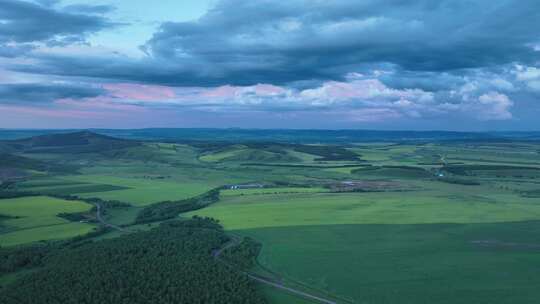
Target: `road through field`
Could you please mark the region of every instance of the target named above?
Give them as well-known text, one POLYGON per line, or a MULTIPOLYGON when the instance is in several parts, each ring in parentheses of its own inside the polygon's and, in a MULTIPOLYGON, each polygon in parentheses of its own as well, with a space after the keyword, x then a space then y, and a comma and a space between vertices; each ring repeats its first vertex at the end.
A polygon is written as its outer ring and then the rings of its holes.
POLYGON ((102 211, 102 207, 101 204, 97 203, 95 203, 96 209, 96 218, 103 226, 107 227, 123 232, 128 232, 130 231, 123 228, 113 224, 108 223, 103 219, 101 209, 102 211))
MULTIPOLYGON (((246 275, 251 279, 263 284, 294 294, 300 296, 309 300, 313 300, 320 303, 329 304, 337 304, 337 302, 305 292, 300 290, 285 286, 284 284, 271 278, 261 276, 250 272, 237 269, 240 272, 246 275)), ((229 242, 219 249, 214 252, 213 256, 220 261, 234 268, 234 266, 228 263, 222 259, 220 259, 220 255, 229 248, 236 246, 240 244, 239 238, 233 236, 229 242)))
MULTIPOLYGON (((246 275, 251 279, 263 284, 300 296, 307 299, 326 304, 337 304, 337 302, 324 298, 299 290, 289 287, 271 278, 265 277, 249 272, 238 269, 238 271, 246 275)), ((231 240, 222 247, 213 253, 213 257, 228 265, 234 268, 234 266, 220 259, 220 255, 227 249, 236 246, 240 244, 240 241, 238 237, 232 237, 231 240)), ((130 231, 123 228, 113 224, 108 223, 103 219, 102 214, 102 206, 98 203, 96 203, 96 218, 103 226, 108 227, 123 232, 128 232, 130 231)))

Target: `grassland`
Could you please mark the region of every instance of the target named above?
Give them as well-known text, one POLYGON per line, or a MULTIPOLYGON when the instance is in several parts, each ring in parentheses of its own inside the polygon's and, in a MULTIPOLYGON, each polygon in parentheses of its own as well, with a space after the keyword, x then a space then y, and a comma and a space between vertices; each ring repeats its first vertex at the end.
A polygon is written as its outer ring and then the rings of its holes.
POLYGON ((123 190, 100 192, 84 193, 80 196, 87 197, 97 197, 109 200, 117 200, 129 202, 136 206, 142 206, 160 201, 171 200, 179 200, 195 196, 211 189, 211 186, 198 183, 177 183, 152 180, 123 178, 110 176, 97 176, 85 175, 83 176, 75 176, 70 178, 71 180, 88 181, 94 181, 105 184, 130 188, 123 190))
POLYGON ((199 157, 200 160, 206 162, 218 162, 229 158, 233 158, 241 154, 242 152, 247 150, 245 146, 239 145, 238 146, 234 146, 224 151, 219 151, 212 153, 205 154, 199 157))
MULTIPOLYGON (((159 223, 132 225, 140 211, 145 207, 158 202, 191 198, 219 186, 255 182, 273 186, 268 188, 225 190, 220 191, 220 201, 205 208, 181 215, 186 218, 195 215, 215 217, 230 232, 251 237, 264 245, 258 263, 285 281, 308 286, 357 303, 535 303, 539 297, 540 233, 540 144, 533 142, 455 142, 414 143, 380 142, 342 145, 196 142, 192 144, 146 143, 101 151, 75 154, 41 153, 24 154, 24 158, 39 160, 39 165, 54 163, 57 168, 78 168, 74 171, 48 172, 43 170, 14 184, 16 190, 124 201, 133 206, 107 210, 104 216, 107 221, 134 230, 150 230, 159 223), (379 184, 385 187, 346 187, 347 182, 357 185, 379 184)), ((45 239, 67 238, 92 230, 92 225, 66 222, 55 214, 66 211, 62 204, 80 204, 44 197, 30 197, 13 200, 0 200, 0 214, 12 217, 1 217, 0 244, 7 246, 45 239), (50 213, 39 216, 39 203, 18 204, 26 200, 49 200, 45 207, 50 213)), ((277 290, 259 286, 271 304, 307 302, 277 290)), ((115 238, 125 232, 114 232, 99 236, 95 240, 115 238)))
MULTIPOLYGON (((337 194, 312 193, 225 197, 220 203, 193 213, 218 218, 227 229, 253 238, 265 245, 258 262, 288 279, 302 283, 360 303, 455 303, 456 298, 465 303, 508 303, 512 298, 530 304, 540 277, 533 275, 538 270, 530 265, 538 265, 540 248, 539 228, 540 210, 535 200, 495 190, 488 194, 483 186, 459 186, 434 182, 424 190, 413 192, 358 193, 337 194), (518 283, 523 294, 516 296, 515 287, 507 285, 506 280, 518 283), (476 195, 483 190, 483 196, 476 195)), ((290 303, 290 299, 270 295, 273 303, 290 303)))
POLYGON ((309 159, 309 154, 298 152, 288 149, 277 149, 274 147, 266 147, 262 149, 259 147, 251 147, 244 145, 232 145, 217 150, 213 150, 203 153, 198 159, 204 162, 262 162, 268 163, 275 162, 282 162, 286 163, 291 162, 298 162, 303 160, 301 159, 309 159))
POLYGON ((309 300, 301 298, 301 297, 289 294, 285 291, 275 290, 277 289, 265 286, 260 287, 261 292, 265 295, 266 298, 269 303, 276 303, 299 304, 313 304, 313 302, 309 300))
POLYGON ((355 170, 361 169, 365 167, 353 166, 348 166, 344 167, 337 167, 327 168, 323 170, 330 172, 334 172, 346 174, 350 174, 355 170))
MULTIPOLYGON (((259 259, 260 263, 281 275, 353 300, 356 303, 486 303, 535 303, 538 295, 537 287, 540 283, 540 277, 536 274, 540 269, 540 232, 538 222, 522 222, 495 224, 439 224, 417 225, 333 225, 262 228, 238 231, 266 244, 259 259)), ((275 298, 273 303, 290 303, 288 299, 275 298)))
MULTIPOLYGON (((207 208, 190 213, 218 218, 229 231, 254 238, 264 244, 258 263, 277 273, 283 280, 307 285, 357 303, 534 303, 539 295, 537 289, 540 279, 536 274, 540 260, 540 209, 535 194, 540 192, 540 180, 538 175, 537 146, 510 147, 498 144, 473 147, 467 145, 430 145, 417 146, 377 144, 349 148, 373 166, 333 168, 318 168, 301 174, 341 180, 381 180, 401 183, 406 191, 343 193, 267 193, 256 195, 223 195, 220 202, 207 208)), ((302 300, 282 294, 269 292, 270 303, 291 303, 302 300)))
POLYGON ((160 201, 171 200, 179 200, 195 196, 211 189, 211 185, 199 183, 183 183, 159 180, 148 178, 138 178, 122 177, 106 175, 82 175, 62 176, 61 178, 45 179, 35 181, 21 184, 21 190, 50 194, 63 194, 78 195, 85 198, 95 197, 107 200, 117 200, 130 203, 136 206, 142 206, 160 201))
POLYGON ((419 191, 412 194, 404 192, 385 192, 333 194, 289 194, 225 197, 217 204, 193 213, 198 215, 219 218, 227 229, 241 229, 267 227, 316 225, 359 224, 418 224, 441 223, 478 223, 524 221, 540 219, 540 205, 535 204, 535 200, 514 196, 509 200, 503 199, 499 201, 492 196, 483 197, 441 193, 435 196, 433 191, 419 191))
POLYGON ((8 246, 43 240, 59 239, 66 238, 87 233, 93 229, 93 225, 85 223, 73 223, 57 216, 60 213, 73 213, 89 211, 92 206, 82 202, 74 201, 69 201, 53 198, 40 196, 11 199, 4 199, 0 200, 0 214, 11 217, 2 221, 3 228, 0 235, 0 246, 8 246))

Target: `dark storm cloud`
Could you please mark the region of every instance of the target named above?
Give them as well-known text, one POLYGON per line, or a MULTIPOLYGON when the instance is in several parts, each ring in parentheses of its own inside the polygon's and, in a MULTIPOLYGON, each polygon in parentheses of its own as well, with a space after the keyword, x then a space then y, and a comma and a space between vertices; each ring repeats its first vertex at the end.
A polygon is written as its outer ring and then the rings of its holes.
POLYGON ((166 22, 142 48, 149 56, 138 61, 119 56, 87 58, 77 57, 41 56, 39 65, 16 68, 31 72, 128 80, 171 85, 210 86, 224 84, 248 85, 258 83, 289 84, 331 79, 342 79, 348 73, 378 66, 392 65, 403 71, 414 73, 461 73, 464 69, 487 68, 512 63, 532 64, 539 60, 540 52, 534 50, 534 45, 540 42, 540 2, 534 0, 512 1, 426 0, 406 1, 402 0, 332 1, 293 0, 289 1, 253 1, 223 0, 198 20, 190 22, 166 22))
POLYGON ((444 71, 468 68, 486 67, 514 62, 533 62, 540 57, 531 45, 540 41, 540 2, 532 0, 520 1, 477 1, 455 0, 434 1, 430 0, 405 1, 401 0, 367 1, 249 1, 225 0, 196 22, 165 23, 145 46, 148 52, 158 58, 166 58, 174 62, 188 61, 205 63, 214 68, 216 73, 224 75, 245 72, 267 78, 272 81, 279 79, 305 79, 323 77, 336 77, 367 63, 393 63, 407 70, 430 71, 444 71))
POLYGON ((10 69, 21 72, 70 76, 81 76, 115 80, 132 81, 173 86, 216 86, 228 84, 241 85, 249 85, 259 83, 265 83, 284 84, 304 80, 319 79, 328 79, 334 76, 325 74, 314 71, 302 70, 298 67, 295 72, 273 70, 269 68, 248 69, 232 68, 227 70, 202 62, 178 62, 162 58, 155 58, 134 59, 114 54, 107 57, 102 56, 96 57, 88 56, 82 57, 78 56, 46 55, 34 55, 33 58, 39 60, 38 64, 27 65, 15 64, 9 66, 10 69))
MULTIPOLYGON (((10 43, 30 43, 41 42, 54 44, 59 42, 66 43, 84 40, 85 36, 91 33, 115 26, 116 24, 101 16, 93 15, 88 15, 83 11, 61 11, 49 6, 22 1, 14 0, 0 0, 0 46, 10 43)), ((85 6, 86 11, 93 9, 101 12, 105 9, 100 6, 85 6)))
POLYGON ((63 85, 55 84, 35 84, 0 84, 0 104, 15 104, 19 105, 24 104, 37 104, 46 105, 58 99, 67 98, 79 99, 84 98, 100 96, 104 91, 101 89, 84 86, 63 85))

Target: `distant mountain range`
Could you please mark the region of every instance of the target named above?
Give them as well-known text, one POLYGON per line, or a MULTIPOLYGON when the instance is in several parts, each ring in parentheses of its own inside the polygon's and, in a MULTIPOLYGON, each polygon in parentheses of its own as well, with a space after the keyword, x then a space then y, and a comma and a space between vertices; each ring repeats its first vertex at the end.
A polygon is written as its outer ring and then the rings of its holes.
POLYGON ((47 135, 72 133, 76 135, 67 135, 59 138, 60 142, 66 140, 70 142, 80 141, 84 134, 93 133, 124 139, 173 141, 181 142, 202 141, 245 142, 247 141, 270 142, 307 143, 335 143, 381 141, 390 141, 394 142, 409 141, 421 142, 434 141, 471 140, 477 141, 485 140, 489 141, 524 140, 540 141, 540 131, 522 132, 465 132, 443 131, 391 131, 369 130, 313 130, 279 129, 238 129, 170 128, 152 128, 150 129, 102 129, 80 130, 24 130, 0 129, 0 140, 15 140, 39 136, 38 140, 52 140, 52 138, 47 139, 47 135))
MULTIPOLYGON (((0 151, 9 152, 40 153, 81 153, 100 152, 108 150, 124 148, 135 146, 140 144, 138 142, 120 138, 116 138, 101 134, 89 131, 78 131, 74 132, 50 133, 16 139, 0 140, 0 151)), ((19 137, 24 134, 18 134, 19 137)))

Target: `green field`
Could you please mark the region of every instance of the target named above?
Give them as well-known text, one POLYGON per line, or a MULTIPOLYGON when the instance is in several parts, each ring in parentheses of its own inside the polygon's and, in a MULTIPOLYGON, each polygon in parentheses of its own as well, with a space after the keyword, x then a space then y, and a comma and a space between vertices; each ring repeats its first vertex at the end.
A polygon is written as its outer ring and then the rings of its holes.
POLYGON ((0 214, 11 217, 1 222, 4 227, 1 231, 0 238, 0 246, 9 246, 43 240, 59 239, 66 238, 87 233, 93 230, 95 226, 84 223, 73 223, 57 216, 60 213, 72 213, 89 211, 92 206, 83 202, 73 201, 69 201, 53 198, 40 196, 11 199, 4 199, 0 200, 0 214))
MULTIPOLYGON (((518 299, 525 303, 533 298, 531 294, 540 282, 540 278, 534 274, 540 269, 530 265, 540 265, 540 224, 540 207, 534 199, 524 199, 518 196, 494 193, 482 197, 474 195, 472 188, 466 196, 457 186, 445 185, 435 191, 429 190, 408 193, 290 194, 226 197, 220 203, 193 213, 220 219, 226 229, 254 238, 263 244, 263 250, 259 260, 261 264, 287 278, 362 303, 455 303, 454 296, 465 302, 486 303, 506 303, 510 299, 518 299), (515 288, 505 283, 507 279, 519 283, 524 293, 515 297, 515 288), (444 195, 444 190, 456 192, 444 195), (500 200, 495 199, 500 194, 500 200)), ((289 303, 279 295, 272 298, 274 303, 289 303)))
MULTIPOLYGON (((6 194, 17 191, 122 201, 131 204, 107 208, 103 217, 109 223, 122 226, 127 230, 115 230, 90 238, 90 242, 118 238, 137 231, 151 231, 167 220, 182 219, 195 215, 215 218, 232 235, 249 236, 263 246, 253 270, 295 288, 331 298, 340 303, 384 304, 389 303, 478 303, 482 304, 533 303, 540 297, 538 272, 540 263, 540 181, 539 144, 531 142, 464 142, 404 143, 363 143, 346 145, 255 143, 146 143, 97 152, 79 153, 27 153, 13 158, 29 166, 36 165, 32 175, 5 185, 6 194), (259 183, 265 188, 243 189, 224 189, 214 196, 205 196, 217 187, 259 183), (44 172, 44 163, 51 163, 62 171, 44 172), (149 221, 138 221, 141 214, 149 221)), ((64 220, 57 213, 87 211, 92 205, 42 196, 0 200, 0 245, 6 247, 51 239, 66 239, 93 231, 94 225, 64 220)), ((314 303, 283 291, 259 284, 258 289, 271 304, 314 303)), ((0 279, 9 281, 22 275, 16 272, 0 279)))
POLYGON ((285 291, 281 291, 271 287, 261 286, 260 289, 265 296, 269 303, 276 303, 299 304, 310 304, 315 303, 310 300, 305 299, 296 295, 293 295, 285 291))
MULTIPOLYGON (((509 169, 493 167, 483 168, 472 164, 465 167, 467 175, 452 175, 452 178, 478 181, 473 185, 460 184, 446 178, 438 180, 427 170, 421 171, 413 167, 354 168, 351 173, 359 178, 395 181, 399 181, 408 191, 341 193, 294 193, 278 192, 255 195, 223 195, 220 202, 207 208, 186 214, 215 217, 230 231, 256 239, 264 245, 258 260, 260 264, 294 285, 306 285, 355 303, 455 303, 457 298, 462 303, 507 303, 513 300, 524 303, 532 303, 538 296, 536 289, 540 279, 536 274, 540 260, 540 207, 534 195, 540 185, 529 169, 515 167, 509 169), (508 281, 518 284, 520 293, 516 293, 516 285, 507 285, 508 281)), ((267 292, 271 303, 292 303, 303 300, 278 292, 267 292)), ((339 173, 348 173, 340 170, 323 169, 339 173)))
POLYGON ((516 196, 501 201, 488 197, 478 197, 462 195, 443 194, 435 195, 431 190, 404 194, 403 192, 335 194, 288 194, 226 197, 219 203, 193 213, 203 216, 210 216, 220 219, 227 229, 241 229, 267 227, 316 225, 357 224, 419 224, 442 223, 479 223, 520 221, 540 219, 540 205, 536 204, 534 199, 527 199, 516 196))
POLYGON ((286 148, 280 148, 275 146, 271 147, 264 147, 250 148, 244 145, 233 145, 217 151, 211 151, 203 153, 198 159, 204 162, 223 162, 231 161, 233 162, 244 161, 279 162, 283 162, 287 163, 291 162, 314 163, 317 156, 312 154, 296 151, 294 149, 286 148))
MULTIPOLYGON (((523 222, 495 224, 440 224, 418 225, 332 225, 264 228, 236 231, 250 236, 266 244, 259 259, 262 264, 284 276, 353 300, 357 303, 486 303, 535 303, 540 282, 540 237, 539 222, 523 222)), ((276 296, 274 303, 294 303, 276 296)))
POLYGON ((212 153, 210 153, 203 155, 198 158, 202 161, 209 162, 218 162, 224 160, 228 158, 233 158, 241 153, 246 150, 244 146, 238 145, 240 146, 233 147, 225 151, 221 151, 212 153))
POLYGON ((48 185, 46 179, 35 184, 23 184, 22 190, 33 191, 41 193, 78 195, 85 198, 95 197, 107 200, 117 200, 130 203, 136 206, 141 206, 161 201, 170 200, 179 200, 195 196, 211 189, 212 185, 200 183, 188 183, 182 182, 164 181, 152 179, 121 177, 105 175, 86 175, 81 175, 65 176, 51 180, 48 185))

